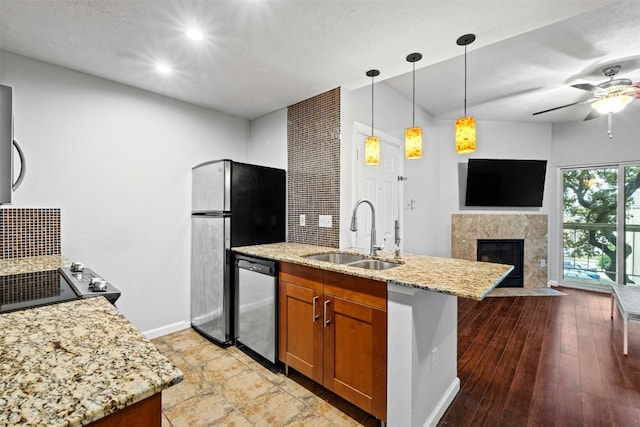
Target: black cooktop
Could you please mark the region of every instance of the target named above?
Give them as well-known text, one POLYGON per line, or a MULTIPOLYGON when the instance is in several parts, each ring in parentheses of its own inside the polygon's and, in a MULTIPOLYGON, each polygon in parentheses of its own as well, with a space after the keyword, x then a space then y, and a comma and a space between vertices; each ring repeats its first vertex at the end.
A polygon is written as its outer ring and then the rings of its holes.
POLYGON ((5 276, 0 276, 0 313, 4 313, 74 300, 102 296, 114 304, 121 294, 117 288, 108 282, 105 290, 98 292, 93 290, 90 283, 91 279, 99 277, 95 272, 87 268, 80 272, 72 272, 69 267, 63 267, 58 269, 5 276))
POLYGON ((4 276, 0 276, 0 312, 2 313, 79 299, 77 294, 72 287, 58 270, 43 271, 4 276))

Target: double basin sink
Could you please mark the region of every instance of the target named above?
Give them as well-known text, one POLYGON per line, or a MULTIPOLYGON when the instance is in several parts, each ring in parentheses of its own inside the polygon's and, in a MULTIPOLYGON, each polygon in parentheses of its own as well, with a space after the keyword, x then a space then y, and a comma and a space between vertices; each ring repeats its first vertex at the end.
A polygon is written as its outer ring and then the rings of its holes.
POLYGON ((371 270, 384 270, 396 267, 401 265, 401 263, 392 262, 368 258, 367 257, 353 254, 341 253, 322 253, 319 254, 304 256, 304 258, 313 260, 326 262, 371 270))

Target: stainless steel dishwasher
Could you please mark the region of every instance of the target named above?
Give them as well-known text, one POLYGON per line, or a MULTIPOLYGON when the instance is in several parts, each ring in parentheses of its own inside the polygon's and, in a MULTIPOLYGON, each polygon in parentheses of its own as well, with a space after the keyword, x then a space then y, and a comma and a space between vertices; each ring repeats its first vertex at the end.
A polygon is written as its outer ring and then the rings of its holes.
POLYGON ((269 362, 275 365, 277 361, 277 334, 278 330, 277 301, 277 262, 240 255, 235 255, 236 276, 236 345, 243 350, 250 349, 249 354, 255 353, 269 362))

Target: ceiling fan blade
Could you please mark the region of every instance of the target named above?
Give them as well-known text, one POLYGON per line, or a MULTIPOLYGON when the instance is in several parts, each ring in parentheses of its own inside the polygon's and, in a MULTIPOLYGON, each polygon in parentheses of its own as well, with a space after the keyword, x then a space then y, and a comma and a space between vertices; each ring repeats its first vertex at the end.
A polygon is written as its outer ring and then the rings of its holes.
POLYGON ((584 101, 580 101, 576 102, 568 104, 553 108, 537 112, 532 114, 533 115, 537 115, 564 108, 579 104, 583 102, 584 101))
POLYGON ((572 87, 583 90, 592 92, 598 90, 599 88, 600 87, 587 83, 583 83, 581 84, 577 84, 571 85, 572 87))
POLYGON ((620 93, 623 95, 627 95, 634 96, 640 99, 640 83, 636 83, 629 86, 624 90, 620 93))
POLYGON ((597 110, 593 109, 592 110, 583 120, 584 121, 586 121, 598 118, 600 115, 597 110))

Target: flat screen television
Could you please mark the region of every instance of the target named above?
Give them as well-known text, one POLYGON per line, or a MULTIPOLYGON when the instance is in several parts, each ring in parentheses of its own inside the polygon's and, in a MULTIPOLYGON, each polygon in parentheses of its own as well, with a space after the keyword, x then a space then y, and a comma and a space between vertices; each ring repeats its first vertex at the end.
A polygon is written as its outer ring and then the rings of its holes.
POLYGON ((465 206, 490 207, 542 207, 546 170, 546 160, 521 160, 499 159, 469 159, 467 171, 465 206))

